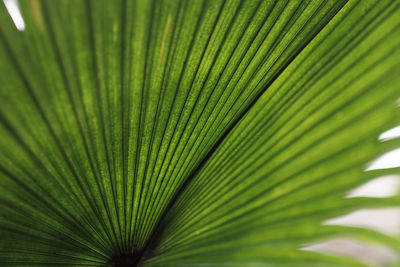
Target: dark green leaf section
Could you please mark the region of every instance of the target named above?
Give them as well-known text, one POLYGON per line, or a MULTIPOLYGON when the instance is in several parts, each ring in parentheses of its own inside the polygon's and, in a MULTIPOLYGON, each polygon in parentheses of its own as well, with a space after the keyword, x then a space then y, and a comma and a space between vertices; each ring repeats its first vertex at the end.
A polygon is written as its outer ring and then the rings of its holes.
MULTIPOLYGON (((162 224, 163 228, 154 250, 155 258, 149 260, 150 266, 181 262, 187 264, 203 263, 218 266, 221 258, 236 254, 245 261, 247 254, 237 252, 244 248, 252 247, 256 250, 263 246, 265 253, 276 250, 278 246, 300 247, 305 237, 311 238, 322 220, 357 207, 358 200, 343 199, 344 193, 371 176, 362 172, 368 162, 384 151, 399 145, 399 141, 383 144, 378 143, 377 137, 382 130, 398 123, 399 110, 394 111, 396 100, 400 95, 400 76, 398 70, 400 66, 400 4, 392 1, 352 1, 328 24, 271 85, 228 135, 178 198, 162 224)), ((393 205, 398 205, 400 201, 395 197, 393 205)), ((363 200, 364 205, 371 204, 368 200, 363 200)))
MULTIPOLYGON (((111 260, 125 262, 138 260, 146 248, 141 265, 184 266, 200 264, 231 266, 359 266, 356 262, 296 250, 297 246, 315 236, 327 236, 335 233, 316 226, 322 219, 367 204, 368 200, 340 200, 346 190, 369 178, 360 171, 367 161, 397 144, 393 142, 379 144, 375 141, 378 133, 394 124, 394 100, 400 95, 399 84, 399 4, 395 1, 347 1, 177 0, 112 0, 20 0, 21 8, 27 26, 25 32, 17 32, 4 7, 0 11, 0 266, 112 266, 111 260), (184 190, 179 190, 185 181, 190 181, 184 190), (172 203, 172 209, 163 217, 172 203)), ((397 197, 379 205, 395 205, 397 197)), ((382 237, 373 240, 393 245, 382 237)))

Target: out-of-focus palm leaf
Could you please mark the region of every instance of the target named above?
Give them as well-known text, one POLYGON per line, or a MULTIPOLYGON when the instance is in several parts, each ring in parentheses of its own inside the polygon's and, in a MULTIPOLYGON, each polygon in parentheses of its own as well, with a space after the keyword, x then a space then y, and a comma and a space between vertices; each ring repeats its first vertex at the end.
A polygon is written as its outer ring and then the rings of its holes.
POLYGON ((377 175, 379 171, 363 172, 367 162, 399 144, 398 140, 378 143, 378 134, 400 122, 395 102, 400 96, 400 2, 391 0, 339 1, 235 1, 182 1, 26 0, 20 2, 27 29, 18 32, 4 7, 0 12, 0 266, 109 266, 127 260, 147 266, 364 266, 356 261, 298 250, 303 244, 326 237, 344 235, 381 243, 399 250, 399 241, 370 231, 348 228, 319 226, 323 220, 365 206, 394 206, 400 203, 398 197, 380 200, 364 198, 346 199, 343 195, 355 186, 377 175))

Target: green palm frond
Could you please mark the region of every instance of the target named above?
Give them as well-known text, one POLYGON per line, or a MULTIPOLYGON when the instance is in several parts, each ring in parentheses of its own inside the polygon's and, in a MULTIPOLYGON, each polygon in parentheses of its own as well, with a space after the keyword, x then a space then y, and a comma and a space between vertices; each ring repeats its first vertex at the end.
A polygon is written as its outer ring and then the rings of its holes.
POLYGON ((361 228, 320 225, 324 220, 364 207, 400 206, 400 196, 379 199, 369 198, 345 198, 346 192, 381 174, 400 174, 397 168, 364 172, 368 163, 383 153, 400 146, 400 139, 381 142, 377 138, 380 133, 400 123, 396 101, 400 96, 400 2, 389 0, 317 0, 313 1, 219 0, 19 0, 26 27, 22 32, 16 29, 6 9, 0 7, 0 266, 350 266, 366 266, 356 260, 301 250, 304 245, 331 237, 345 236, 382 244, 400 253, 400 239, 361 228))

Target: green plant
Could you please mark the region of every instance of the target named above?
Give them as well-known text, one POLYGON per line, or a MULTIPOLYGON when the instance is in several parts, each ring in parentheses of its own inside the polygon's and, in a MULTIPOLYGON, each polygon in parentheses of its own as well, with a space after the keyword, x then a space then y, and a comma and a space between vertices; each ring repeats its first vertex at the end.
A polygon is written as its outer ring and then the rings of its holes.
POLYGON ((367 163, 382 153, 399 145, 399 139, 380 143, 376 136, 399 123, 398 109, 394 105, 400 94, 400 2, 391 0, 336 1, 176 0, 155 1, 104 0, 88 1, 76 0, 44 1, 19 1, 27 30, 18 32, 4 7, 0 9, 0 265, 5 266, 301 266, 364 266, 355 260, 298 250, 305 244, 329 237, 343 235, 384 244, 400 251, 399 239, 362 229, 320 225, 323 220, 363 207, 394 206, 400 204, 398 196, 384 199, 343 198, 349 190, 383 173, 398 173, 398 169, 363 172, 367 163))

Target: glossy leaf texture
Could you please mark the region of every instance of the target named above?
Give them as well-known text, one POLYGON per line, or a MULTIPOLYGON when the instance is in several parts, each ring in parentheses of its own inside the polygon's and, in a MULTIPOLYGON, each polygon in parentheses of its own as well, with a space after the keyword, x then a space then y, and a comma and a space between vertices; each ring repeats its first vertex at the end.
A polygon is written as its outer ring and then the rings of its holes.
MULTIPOLYGON (((399 196, 379 200, 366 198, 343 198, 348 191, 376 176, 383 171, 364 172, 367 163, 384 152, 399 146, 399 140, 378 142, 378 134, 400 123, 396 101, 400 96, 400 2, 388 0, 343 1, 331 0, 300 1, 228 0, 167 0, 163 1, 93 0, 19 0, 26 28, 23 32, 17 30, 4 7, 0 11, 0 266, 113 266, 115 257, 131 255, 140 266, 365 266, 355 260, 324 255, 298 249, 304 244, 329 237, 344 235, 384 244, 400 252, 400 240, 373 232, 355 228, 321 226, 321 221, 361 207, 373 206, 382 207, 400 205, 399 196)), ((399 173, 397 168, 384 172, 399 173)))

